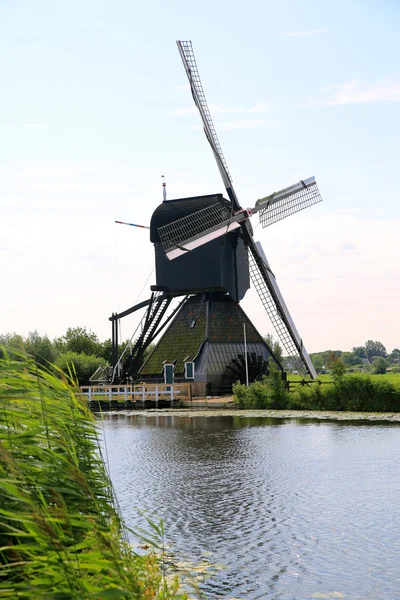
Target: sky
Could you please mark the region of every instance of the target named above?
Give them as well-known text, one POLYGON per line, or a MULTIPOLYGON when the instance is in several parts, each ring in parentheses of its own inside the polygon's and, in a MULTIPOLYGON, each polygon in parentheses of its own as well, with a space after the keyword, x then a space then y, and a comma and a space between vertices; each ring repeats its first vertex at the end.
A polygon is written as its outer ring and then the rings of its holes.
MULTIPOLYGON (((396 0, 301 0, 269 0, 184 2, 180 0, 139 2, 130 0, 94 1, 0 0, 0 262, 1 266, 0 333, 38 331, 51 337, 62 335, 68 327, 85 326, 104 340, 112 335, 108 316, 149 297, 155 254, 147 230, 115 225, 115 219, 148 225, 153 211, 162 200, 161 175, 165 175, 169 199, 225 191, 193 103, 175 40, 191 40, 211 112, 241 205, 252 207, 257 199, 314 174, 324 202, 263 230, 254 217, 255 238, 260 240, 297 327, 309 353, 330 348, 348 350, 370 339, 382 341, 389 350, 400 346, 399 305, 399 274, 400 196, 398 178, 400 151, 400 3, 396 0)), ((254 290, 250 290, 241 304, 262 334, 274 332, 254 290)), ((131 337, 140 317, 136 314, 121 321, 122 338, 131 337)))

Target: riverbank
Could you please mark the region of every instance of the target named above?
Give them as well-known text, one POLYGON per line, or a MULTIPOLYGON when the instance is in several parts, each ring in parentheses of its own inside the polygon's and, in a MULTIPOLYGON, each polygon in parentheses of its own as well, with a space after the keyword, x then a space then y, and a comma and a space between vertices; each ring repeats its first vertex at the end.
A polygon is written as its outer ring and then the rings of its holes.
POLYGON ((157 409, 139 410, 123 410, 107 411, 107 416, 120 415, 141 416, 184 417, 188 418, 203 417, 215 417, 260 418, 283 419, 327 421, 367 421, 400 423, 400 413, 394 413, 388 412, 380 413, 366 412, 332 411, 290 410, 248 409, 243 410, 233 409, 226 404, 226 409, 216 405, 221 403, 221 401, 212 404, 212 399, 207 399, 207 405, 201 406, 197 405, 190 408, 157 409))

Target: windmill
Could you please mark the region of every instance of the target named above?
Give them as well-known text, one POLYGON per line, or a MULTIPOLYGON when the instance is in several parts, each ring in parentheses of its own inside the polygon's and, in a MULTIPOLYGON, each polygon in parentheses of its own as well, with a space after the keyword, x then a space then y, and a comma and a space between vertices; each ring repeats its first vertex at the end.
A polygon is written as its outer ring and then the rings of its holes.
POLYGON ((189 82, 193 98, 202 120, 205 134, 213 152, 228 198, 220 194, 171 200, 166 200, 154 211, 150 225, 150 240, 154 243, 156 264, 156 282, 151 299, 118 315, 112 315, 114 342, 117 335, 117 320, 140 307, 147 306, 140 333, 124 361, 114 353, 114 374, 120 372, 120 378, 126 378, 147 347, 169 322, 168 329, 140 370, 140 375, 153 380, 161 376, 165 364, 171 365, 178 375, 186 372, 186 364, 191 362, 190 378, 207 384, 214 392, 223 391, 238 379, 244 380, 244 364, 250 371, 250 379, 254 380, 267 371, 267 364, 270 357, 282 368, 279 362, 239 305, 252 282, 286 355, 290 356, 291 366, 304 377, 315 377, 316 373, 280 291, 273 273, 260 243, 254 240, 250 219, 257 212, 262 226, 266 227, 322 200, 314 176, 257 200, 251 209, 243 209, 235 192, 232 181, 214 126, 202 86, 191 42, 177 41, 178 47, 189 82), (174 296, 186 296, 164 322, 164 316, 174 296), (247 348, 243 344, 243 323, 249 332, 247 348))

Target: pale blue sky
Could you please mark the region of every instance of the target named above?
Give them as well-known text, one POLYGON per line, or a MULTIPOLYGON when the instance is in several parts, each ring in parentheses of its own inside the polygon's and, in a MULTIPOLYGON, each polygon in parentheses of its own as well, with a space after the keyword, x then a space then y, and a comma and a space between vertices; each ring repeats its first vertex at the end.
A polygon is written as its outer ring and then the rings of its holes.
MULTIPOLYGON (((153 265, 153 250, 144 231, 114 226, 115 218, 147 224, 161 197, 160 174, 166 174, 169 198, 224 191, 193 105, 175 40, 191 38, 210 107, 239 198, 244 206, 251 206, 257 198, 312 174, 316 176, 325 202, 266 231, 256 228, 309 352, 328 347, 348 348, 370 337, 381 339, 389 348, 400 345, 400 332, 392 318, 399 301, 397 240, 400 222, 398 175, 400 127, 400 3, 388 0, 345 1, 183 2, 73 1, 65 2, 2 0, 0 4, 1 91, 0 100, 0 255, 4 272, 0 332, 15 331, 26 334, 33 329, 59 336, 68 326, 87 325, 102 338, 109 337, 108 316, 112 311, 133 305, 153 265)), ((271 330, 251 291, 243 304, 262 332, 271 330)), ((135 319, 123 325, 126 337, 135 319)))

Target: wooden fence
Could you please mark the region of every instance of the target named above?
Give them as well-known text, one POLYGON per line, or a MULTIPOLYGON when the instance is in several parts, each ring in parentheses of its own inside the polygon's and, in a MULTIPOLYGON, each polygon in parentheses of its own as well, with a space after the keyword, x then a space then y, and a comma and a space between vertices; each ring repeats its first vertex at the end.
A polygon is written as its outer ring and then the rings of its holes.
POLYGON ((140 384, 138 385, 115 385, 93 386, 84 386, 80 387, 82 395, 88 398, 89 403, 94 402, 117 402, 123 404, 140 402, 144 405, 145 402, 154 401, 157 408, 159 401, 169 401, 173 407, 174 401, 187 401, 191 399, 191 384, 140 384))

